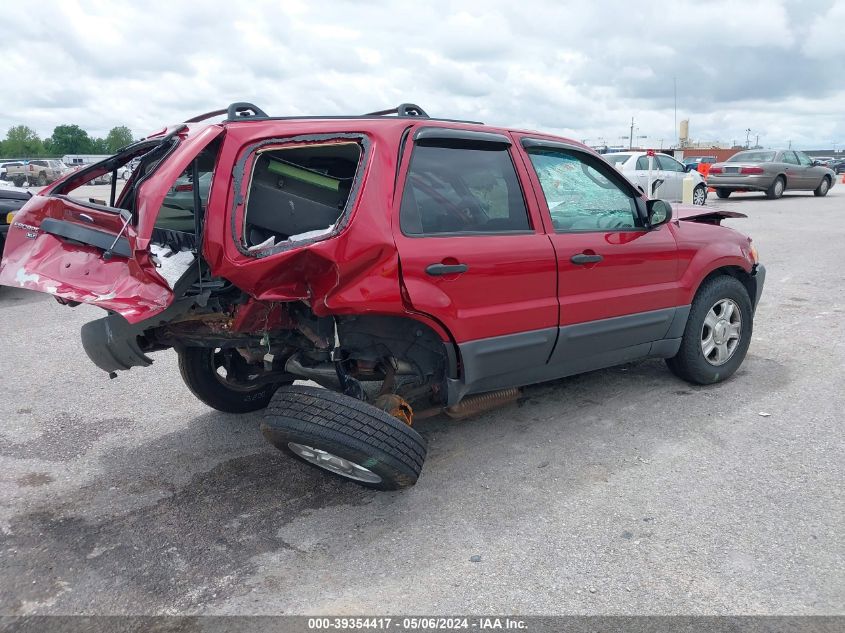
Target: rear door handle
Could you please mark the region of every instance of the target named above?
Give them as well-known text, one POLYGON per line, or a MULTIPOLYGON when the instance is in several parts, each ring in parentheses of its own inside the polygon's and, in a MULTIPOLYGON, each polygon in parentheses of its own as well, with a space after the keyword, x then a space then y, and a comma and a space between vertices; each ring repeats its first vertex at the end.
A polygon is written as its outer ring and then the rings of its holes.
POLYGON ((449 264, 435 263, 430 265, 425 269, 427 274, 434 276, 438 276, 454 274, 458 274, 466 272, 470 267, 466 264, 449 264))
POLYGON ((573 264, 582 265, 592 263, 597 263, 603 260, 603 256, 596 254, 590 255, 585 253, 581 253, 572 256, 570 260, 573 264))

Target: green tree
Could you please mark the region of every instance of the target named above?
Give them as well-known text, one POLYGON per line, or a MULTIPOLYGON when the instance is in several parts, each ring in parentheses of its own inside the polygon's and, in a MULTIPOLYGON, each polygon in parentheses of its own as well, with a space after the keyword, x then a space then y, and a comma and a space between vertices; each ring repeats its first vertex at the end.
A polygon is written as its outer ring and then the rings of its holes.
POLYGON ((23 125, 17 125, 9 129, 7 135, 6 139, 3 143, 2 150, 4 156, 13 157, 27 157, 43 155, 44 151, 42 142, 35 131, 27 126, 23 125))
POLYGON ((133 143, 133 138, 131 130, 126 126, 117 126, 110 130, 105 140, 108 153, 114 154, 121 148, 133 143))
POLYGON ((109 154, 114 153, 109 150, 108 144, 106 139, 100 138, 92 139, 91 152, 95 154, 109 154))
POLYGON ((52 153, 58 156, 69 154, 89 154, 93 153, 93 142, 88 133, 77 125, 73 124, 71 125, 59 125, 54 130, 51 139, 51 145, 52 153))

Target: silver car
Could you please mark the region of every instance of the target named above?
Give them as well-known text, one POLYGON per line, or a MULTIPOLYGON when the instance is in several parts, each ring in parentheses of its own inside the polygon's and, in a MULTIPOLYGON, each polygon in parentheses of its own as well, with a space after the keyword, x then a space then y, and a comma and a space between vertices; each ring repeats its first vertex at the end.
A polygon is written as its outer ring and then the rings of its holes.
POLYGON ((804 152, 789 150, 748 150, 737 153, 724 162, 712 164, 707 179, 708 185, 715 188, 718 198, 728 198, 733 191, 763 191, 769 199, 780 198, 786 190, 810 190, 817 196, 825 196, 836 181, 834 171, 811 159, 804 152))

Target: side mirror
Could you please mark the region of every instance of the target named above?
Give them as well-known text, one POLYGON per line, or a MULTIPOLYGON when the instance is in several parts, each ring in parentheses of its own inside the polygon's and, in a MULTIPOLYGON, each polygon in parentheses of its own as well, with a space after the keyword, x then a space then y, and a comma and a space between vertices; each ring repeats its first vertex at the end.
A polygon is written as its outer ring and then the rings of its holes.
POLYGON ((821 166, 822 164, 822 162, 818 160, 813 160, 812 162, 812 166, 821 166))
POLYGON ((668 202, 658 199, 651 199, 646 202, 648 228, 653 229, 669 222, 672 218, 672 207, 668 202))

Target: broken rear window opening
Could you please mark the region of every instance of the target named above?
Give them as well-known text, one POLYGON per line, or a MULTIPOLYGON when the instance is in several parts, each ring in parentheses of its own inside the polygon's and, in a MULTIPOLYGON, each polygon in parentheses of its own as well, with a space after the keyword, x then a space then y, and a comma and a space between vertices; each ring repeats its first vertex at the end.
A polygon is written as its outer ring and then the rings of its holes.
POLYGON ((265 150, 257 152, 248 193, 243 226, 242 245, 249 254, 266 254, 272 248, 327 237, 335 231, 348 204, 363 153, 360 142, 330 142, 323 144, 299 145, 265 150))
POLYGON ((84 167, 54 189, 49 195, 61 198, 66 198, 85 205, 93 205, 102 210, 116 211, 122 209, 132 211, 132 224, 137 223, 136 196, 140 184, 160 165, 162 160, 177 146, 178 138, 174 134, 168 136, 141 141, 132 145, 115 155, 97 163, 84 167), (119 180, 118 170, 131 163, 136 164, 128 180, 119 180), (97 185, 111 185, 107 199, 101 191, 80 188, 97 185), (92 194, 104 197, 91 197, 92 194))

